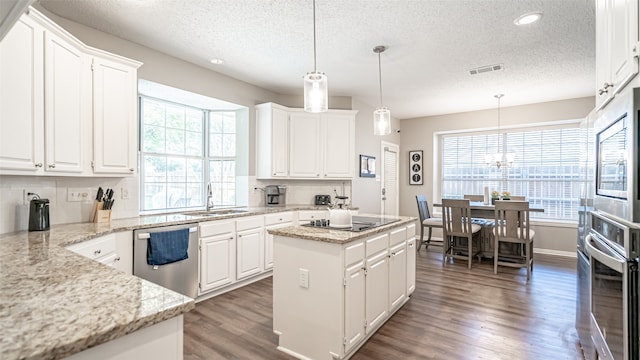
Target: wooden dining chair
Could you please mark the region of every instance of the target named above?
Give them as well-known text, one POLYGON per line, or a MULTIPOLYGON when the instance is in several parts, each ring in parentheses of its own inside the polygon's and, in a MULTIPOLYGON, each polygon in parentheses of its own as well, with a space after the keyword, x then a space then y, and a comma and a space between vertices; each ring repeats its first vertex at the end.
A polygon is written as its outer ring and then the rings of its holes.
POLYGON ((526 201, 526 197, 524 196, 512 195, 511 197, 510 195, 510 200, 515 201, 526 201))
POLYGON ((463 199, 465 199, 476 202, 483 202, 484 200, 484 195, 472 195, 466 194, 468 195, 463 195, 463 199))
POLYGON ((468 268, 471 269, 472 260, 473 256, 480 253, 480 239, 478 235, 481 230, 481 226, 472 222, 471 216, 470 201, 467 199, 443 199, 442 204, 443 216, 442 220, 443 232, 443 266, 449 258, 459 258, 468 260, 468 268), (474 239, 477 244, 475 251, 473 247, 474 239))
POLYGON ((427 201, 426 196, 422 195, 416 195, 419 217, 421 225, 420 230, 420 241, 418 244, 416 251, 419 251, 423 243, 425 244, 425 249, 428 249, 428 247, 431 243, 432 236, 432 232, 433 228, 442 228, 442 219, 440 218, 431 217, 427 201), (424 237, 424 231, 426 227, 428 230, 428 238, 425 242, 424 237))
POLYGON ((495 223, 493 232, 494 238, 494 273, 497 274, 498 266, 519 267, 517 268, 527 267, 527 281, 529 280, 533 269, 533 244, 535 233, 536 232, 530 229, 529 212, 529 203, 526 201, 496 201, 495 206, 495 223), (504 243, 519 244, 519 248, 517 253, 500 253, 500 243, 504 243))

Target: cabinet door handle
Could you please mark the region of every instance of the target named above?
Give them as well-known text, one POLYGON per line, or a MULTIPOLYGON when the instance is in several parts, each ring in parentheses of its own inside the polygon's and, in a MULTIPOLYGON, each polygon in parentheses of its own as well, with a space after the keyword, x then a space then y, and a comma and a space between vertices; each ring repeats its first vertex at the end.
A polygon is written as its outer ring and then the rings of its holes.
POLYGON ((229 240, 233 240, 235 238, 233 236, 229 238, 229 240))
POLYGON ((49 164, 48 167, 51 168, 55 168, 56 166, 54 162, 53 164, 49 164))
POLYGON ((136 170, 134 168, 130 168, 129 170, 130 172, 134 172, 136 170))
POLYGON ((122 259, 120 257, 116 257, 114 260, 114 262, 118 262, 122 259))
POLYGON ((101 254, 101 249, 98 249, 94 251, 94 254, 97 255, 101 254))
POLYGON ((41 163, 36 163, 35 166, 36 168, 40 168, 44 165, 41 163))

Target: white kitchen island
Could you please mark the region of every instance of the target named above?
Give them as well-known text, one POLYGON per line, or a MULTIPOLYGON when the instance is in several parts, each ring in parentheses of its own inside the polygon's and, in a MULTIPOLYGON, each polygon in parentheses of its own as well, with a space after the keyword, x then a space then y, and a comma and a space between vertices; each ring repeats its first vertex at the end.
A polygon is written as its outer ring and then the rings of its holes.
POLYGON ((408 300, 415 287, 415 217, 386 217, 384 219, 395 218, 396 222, 359 232, 297 226, 282 228, 269 231, 274 237, 273 304, 273 330, 279 337, 278 349, 299 359, 347 359, 408 300))

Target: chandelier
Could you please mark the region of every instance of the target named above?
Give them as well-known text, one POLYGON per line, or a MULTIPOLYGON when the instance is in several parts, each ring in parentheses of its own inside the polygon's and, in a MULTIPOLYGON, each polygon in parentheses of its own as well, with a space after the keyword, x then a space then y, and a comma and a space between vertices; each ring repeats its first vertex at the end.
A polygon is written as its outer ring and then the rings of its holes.
POLYGON ((502 150, 502 142, 503 137, 501 133, 500 115, 500 109, 501 99, 505 94, 497 94, 493 96, 498 99, 498 136, 499 134, 498 143, 498 152, 490 154, 485 155, 485 163, 489 166, 495 166, 499 169, 505 166, 510 166, 514 161, 515 157, 515 153, 504 153, 502 150))

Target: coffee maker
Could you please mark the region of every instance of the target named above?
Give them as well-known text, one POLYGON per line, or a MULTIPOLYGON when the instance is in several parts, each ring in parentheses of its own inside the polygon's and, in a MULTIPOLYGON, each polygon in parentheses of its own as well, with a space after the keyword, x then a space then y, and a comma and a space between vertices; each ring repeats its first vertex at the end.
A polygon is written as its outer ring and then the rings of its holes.
POLYGON ((266 206, 270 207, 279 206, 284 206, 286 202, 286 187, 279 185, 266 185, 265 188, 265 202, 266 206))
POLYGON ((38 194, 32 193, 28 194, 34 196, 30 202, 29 217, 29 224, 28 231, 40 231, 49 230, 50 226, 49 213, 49 200, 40 198, 38 194))

